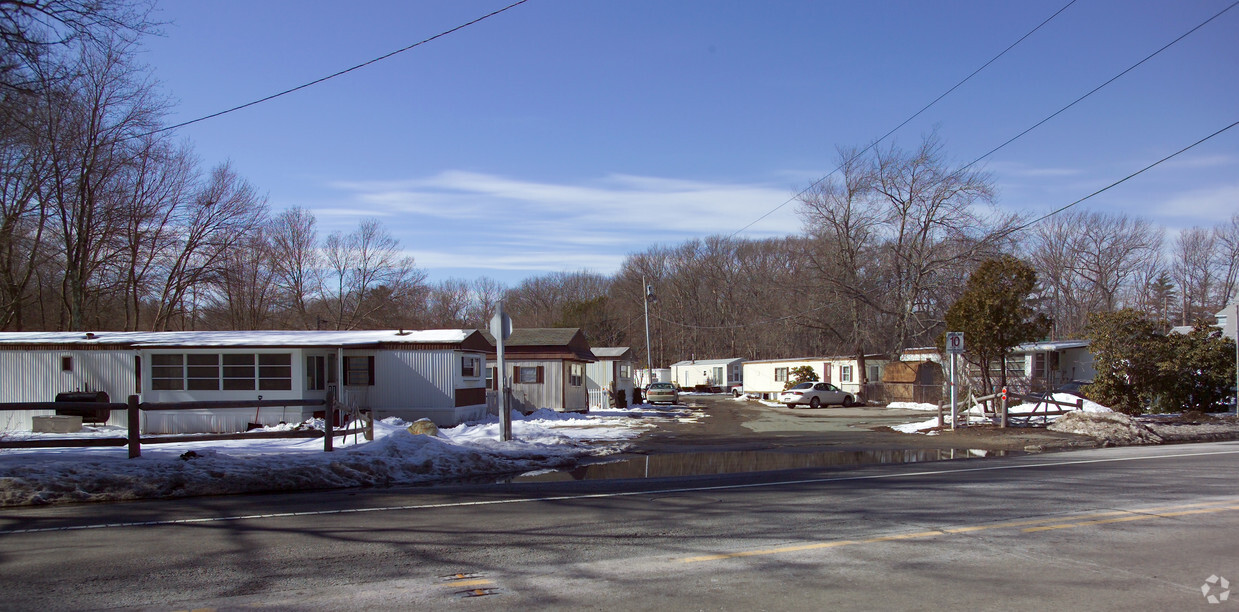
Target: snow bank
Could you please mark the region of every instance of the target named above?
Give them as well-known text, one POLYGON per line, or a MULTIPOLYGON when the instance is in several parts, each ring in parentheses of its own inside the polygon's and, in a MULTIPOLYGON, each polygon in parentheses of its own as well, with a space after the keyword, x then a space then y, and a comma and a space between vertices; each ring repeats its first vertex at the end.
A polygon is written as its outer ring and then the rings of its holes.
POLYGON ((887 404, 887 408, 924 411, 936 411, 938 407, 936 404, 911 402, 891 402, 887 404))
MULTIPOLYGON (((205 495, 408 484, 492 475, 507 475, 572 466, 583 458, 621 452, 627 442, 664 419, 691 420, 700 416, 689 409, 638 405, 629 409, 582 415, 542 410, 526 416, 513 415, 513 441, 499 443, 497 418, 443 429, 438 437, 409 434, 406 422, 391 417, 375 423, 375 439, 372 443, 350 437, 336 439, 337 451, 324 453, 322 438, 203 442, 143 445, 141 458, 129 459, 126 447, 62 448, 0 451, 0 506, 198 496, 205 495)), ((89 427, 81 434, 23 434, 25 438, 84 437, 124 437, 122 427, 89 427)))
POLYGON ((1158 444, 1163 442, 1163 438, 1146 425, 1127 415, 1111 412, 1074 412, 1065 415, 1046 428, 1050 430, 1060 432, 1086 435, 1101 441, 1107 446, 1158 444))

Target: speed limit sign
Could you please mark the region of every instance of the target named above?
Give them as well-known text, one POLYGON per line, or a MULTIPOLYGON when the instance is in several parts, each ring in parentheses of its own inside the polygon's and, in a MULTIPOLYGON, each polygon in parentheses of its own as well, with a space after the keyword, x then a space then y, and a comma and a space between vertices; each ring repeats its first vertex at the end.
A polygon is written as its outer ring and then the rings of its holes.
POLYGON ((947 332, 946 337, 946 348, 948 353, 961 353, 965 351, 964 332, 947 332))

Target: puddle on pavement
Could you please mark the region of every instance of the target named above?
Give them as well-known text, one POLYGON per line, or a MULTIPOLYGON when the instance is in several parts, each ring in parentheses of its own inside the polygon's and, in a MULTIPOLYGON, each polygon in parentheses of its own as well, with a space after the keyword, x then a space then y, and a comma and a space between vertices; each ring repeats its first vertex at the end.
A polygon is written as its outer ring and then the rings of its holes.
POLYGON ((582 465, 568 470, 531 473, 515 477, 509 482, 546 482, 580 480, 631 479, 729 474, 809 468, 887 464, 900 464, 958 459, 1009 456, 1025 453, 1013 451, 991 451, 972 449, 895 449, 870 451, 783 452, 775 451, 742 451, 662 454, 645 456, 611 462, 582 465))

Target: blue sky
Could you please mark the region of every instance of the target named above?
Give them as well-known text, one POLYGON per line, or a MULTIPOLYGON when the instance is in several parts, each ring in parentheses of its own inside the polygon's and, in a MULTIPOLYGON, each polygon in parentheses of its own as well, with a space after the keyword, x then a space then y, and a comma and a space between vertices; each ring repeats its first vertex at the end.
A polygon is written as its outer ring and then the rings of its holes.
MULTIPOLYGON (((613 273, 627 255, 661 244, 738 231, 835 167, 837 146, 862 146, 891 129, 1065 5, 1069 0, 1023 0, 1019 2, 531 0, 500 15, 369 67, 267 103, 179 129, 208 167, 225 160, 267 195, 274 210, 298 205, 314 211, 323 232, 352 230, 362 218, 378 217, 433 279, 489 276, 511 285, 529 276, 566 269, 613 273)), ((411 44, 505 6, 508 0, 330 2, 314 0, 159 0, 156 18, 167 22, 163 36, 147 41, 144 58, 174 104, 168 123, 193 119, 309 81, 411 44)), ((1072 202, 1239 119, 1239 6, 1106 88, 987 159, 1003 208, 1039 214, 1072 202)), ((1229 5, 1233 0, 1079 0, 1042 29, 891 137, 909 149, 936 128, 950 159, 966 164, 1100 84, 1229 5)), ((1239 210, 1239 127, 1078 207, 1084 210, 1138 214, 1171 231, 1220 223, 1239 210)), ((799 233, 793 202, 739 234, 755 238, 799 233)))

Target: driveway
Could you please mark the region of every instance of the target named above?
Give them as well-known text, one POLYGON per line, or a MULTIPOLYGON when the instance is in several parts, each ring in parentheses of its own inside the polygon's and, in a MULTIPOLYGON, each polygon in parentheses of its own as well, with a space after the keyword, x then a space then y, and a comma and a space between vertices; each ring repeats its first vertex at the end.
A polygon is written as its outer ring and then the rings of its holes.
POLYGON ((681 402, 702 411, 705 416, 695 423, 668 422, 634 442, 633 453, 640 454, 740 450, 878 450, 923 449, 1041 450, 1095 446, 1095 442, 1087 437, 1050 431, 1040 428, 1007 428, 973 427, 952 432, 945 431, 932 435, 899 433, 887 429, 894 425, 927 420, 935 413, 877 406, 804 408, 790 409, 781 405, 771 406, 753 401, 738 400, 726 395, 683 395, 681 402))

